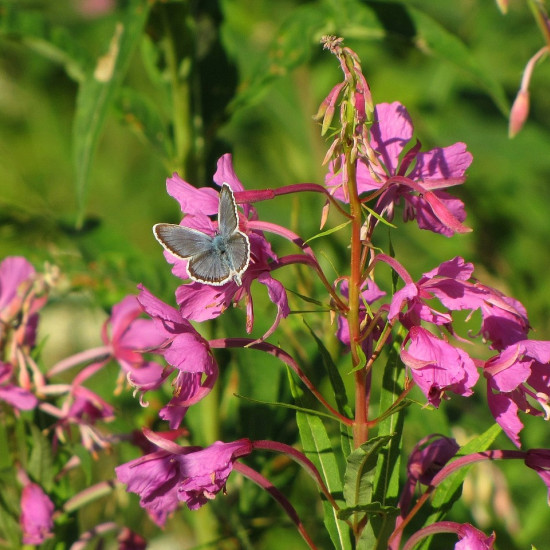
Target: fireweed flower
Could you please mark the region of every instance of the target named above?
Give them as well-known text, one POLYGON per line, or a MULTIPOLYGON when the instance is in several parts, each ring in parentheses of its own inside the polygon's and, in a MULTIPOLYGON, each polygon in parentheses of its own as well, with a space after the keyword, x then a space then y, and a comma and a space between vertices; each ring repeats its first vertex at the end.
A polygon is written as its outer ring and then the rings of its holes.
POLYGON ((484 339, 490 342, 490 349, 503 350, 508 346, 519 341, 526 339, 530 328, 527 313, 525 307, 517 300, 506 296, 495 289, 482 285, 479 283, 475 283, 476 287, 488 293, 481 306, 482 322, 481 329, 481 333, 484 339))
POLYGON ((529 325, 525 309, 520 302, 504 295, 495 289, 481 284, 472 279, 474 267, 472 263, 467 263, 459 256, 422 275, 418 282, 407 281, 405 286, 396 292, 392 299, 388 316, 389 320, 397 318, 406 327, 419 326, 423 322, 444 327, 453 332, 451 312, 461 310, 480 311, 482 319, 480 334, 489 342, 492 349, 502 349, 508 345, 526 338, 529 329, 529 325), (432 307, 431 301, 435 298, 446 308, 443 312, 432 307))
POLYGON ((58 441, 65 442, 67 437, 71 437, 72 432, 71 428, 76 426, 80 433, 81 443, 89 452, 94 453, 96 447, 105 448, 109 446, 109 442, 96 426, 97 422, 111 422, 114 418, 114 407, 92 391, 75 383, 67 388, 69 390, 60 409, 49 403, 41 403, 40 409, 58 419, 54 426, 55 439, 53 444, 57 445, 58 441))
POLYGON ((0 400, 5 402, 18 409, 23 410, 32 410, 38 403, 38 398, 28 390, 20 387, 14 383, 13 368, 10 364, 0 361, 0 400))
POLYGON ((160 417, 168 421, 171 429, 178 428, 189 406, 201 400, 210 392, 218 377, 218 368, 207 341, 199 334, 187 319, 183 318, 181 313, 176 309, 164 303, 141 285, 138 299, 146 313, 151 316, 158 332, 162 337, 165 343, 161 352, 167 362, 179 371, 177 377, 173 383, 174 389, 174 396, 170 401, 160 412, 160 417))
POLYGON ((0 264, 0 345, 4 344, 5 335, 9 327, 15 330, 14 340, 17 344, 31 347, 35 345, 36 332, 38 321, 38 311, 45 303, 47 297, 38 295, 32 288, 36 281, 36 272, 33 266, 23 257, 6 257, 0 264))
POLYGON ((423 327, 412 327, 402 344, 401 353, 401 359, 409 370, 415 382, 433 406, 438 407, 443 396, 449 391, 464 396, 469 396, 473 393, 472 389, 478 379, 479 374, 473 361, 465 351, 437 338, 423 327))
MULTIPOLYGON (((266 286, 270 299, 278 307, 277 323, 280 318, 288 315, 289 311, 286 293, 282 284, 271 276, 270 263, 276 261, 277 257, 261 231, 251 230, 248 226, 248 221, 258 219, 255 209, 245 204, 243 208, 245 215, 239 213, 239 229, 247 234, 250 242, 251 260, 249 266, 242 276, 242 286, 238 286, 233 280, 219 287, 194 282, 183 284, 176 290, 176 298, 183 316, 193 321, 202 321, 218 317, 233 301, 238 302, 245 297, 247 305, 247 331, 251 332, 253 325, 253 304, 251 292, 251 283, 255 280, 266 286)), ((218 192, 211 188, 196 189, 175 174, 167 180, 167 193, 177 200, 184 215, 181 225, 202 231, 208 234, 214 234, 218 226, 208 217, 218 213, 218 192)), ((234 193, 237 200, 244 187, 236 176, 232 166, 231 155, 227 154, 219 159, 214 181, 219 186, 226 182, 234 193)), ((186 261, 177 258, 165 251, 166 260, 173 265, 172 271, 178 278, 187 279, 186 261)))
POLYGON ((144 356, 145 352, 156 351, 162 346, 165 340, 165 335, 157 329, 156 324, 150 319, 140 318, 143 314, 143 309, 136 296, 127 296, 112 308, 111 316, 105 323, 102 330, 102 338, 105 345, 109 347, 110 353, 126 374, 129 382, 141 391, 145 391, 157 388, 163 383, 163 367, 156 362, 147 360, 144 356))
POLYGON ((21 508, 20 523, 23 533, 23 544, 40 545, 47 539, 52 537, 54 505, 50 499, 44 492, 40 486, 34 483, 29 483, 24 486, 21 497, 21 508))
MULTIPOLYGON (((424 153, 419 153, 419 146, 411 146, 413 135, 413 126, 409 115, 405 107, 397 102, 391 104, 383 103, 376 105, 373 117, 374 121, 370 129, 370 147, 377 152, 378 165, 371 162, 369 167, 365 159, 358 158, 356 171, 358 194, 376 191, 380 193, 375 209, 380 214, 392 221, 396 204, 403 198, 405 202, 405 209, 403 215, 405 222, 416 218, 419 228, 428 230, 451 237, 455 232, 466 232, 470 230, 462 224, 466 216, 463 202, 451 196, 444 189, 465 182, 465 172, 472 160, 472 155, 466 151, 465 143, 459 143, 443 148, 436 148, 424 153)), ((326 179, 326 185, 338 199, 346 201, 345 183, 342 171, 337 171, 341 162, 331 162, 326 179)))
POLYGON ((482 307, 489 293, 468 282, 473 272, 473 264, 464 262, 463 258, 455 257, 423 275, 418 282, 410 282, 395 293, 392 299, 388 316, 391 321, 398 316, 400 322, 408 328, 419 326, 422 321, 437 325, 449 325, 453 322, 449 311, 469 309, 474 310, 482 307), (429 300, 436 298, 448 309, 444 312, 440 312, 429 305, 429 300), (402 311, 406 304, 406 312, 402 311))
POLYGON ((459 542, 454 546, 455 550, 489 550, 493 549, 496 536, 494 532, 489 536, 474 527, 470 524, 463 524, 458 526, 457 531, 459 542))
POLYGON ((190 510, 196 510, 215 497, 218 492, 223 491, 236 459, 252 453, 252 443, 247 439, 241 439, 230 443, 216 442, 206 448, 194 447, 182 447, 170 441, 161 443, 162 449, 117 467, 115 471, 119 481, 127 485, 127 491, 140 495, 140 505, 146 510, 157 525, 163 526, 169 514, 175 510, 180 502, 185 502, 190 510))
POLYGON ((488 360, 483 366, 483 373, 487 381, 488 401, 489 407, 495 419, 515 445, 520 449, 521 445, 519 434, 523 427, 518 415, 519 410, 534 416, 543 416, 547 421, 550 417, 550 342, 546 341, 525 340, 516 343, 503 350, 500 354, 488 360))
POLYGON ((410 509, 410 505, 418 483, 429 485, 434 477, 457 452, 459 450, 459 446, 454 439, 435 434, 431 434, 418 442, 413 449, 409 457, 407 465, 407 481, 402 491, 399 502, 400 516, 397 520, 397 525, 399 525, 410 509))

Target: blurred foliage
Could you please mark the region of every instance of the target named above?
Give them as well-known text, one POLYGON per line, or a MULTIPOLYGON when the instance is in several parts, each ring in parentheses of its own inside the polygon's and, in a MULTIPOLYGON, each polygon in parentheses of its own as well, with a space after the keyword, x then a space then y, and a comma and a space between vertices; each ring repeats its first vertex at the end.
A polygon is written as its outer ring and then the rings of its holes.
MULTIPOLYGON (((44 315, 53 322, 45 330, 63 326, 62 316, 80 320, 86 310, 94 320, 67 329, 46 352, 56 359, 77 349, 84 332, 99 331, 102 314, 140 282, 172 304, 176 283, 150 230, 158 221, 177 222, 181 213, 165 191, 165 179, 174 171, 196 186, 210 185, 218 156, 232 151, 236 172, 247 188, 268 188, 304 181, 323 182, 326 144, 311 116, 340 75, 336 61, 318 45, 323 34, 339 35, 359 54, 376 102, 399 101, 407 106, 424 149, 465 141, 474 157, 467 182, 455 192, 465 201, 472 234, 450 240, 420 231, 412 224, 391 236, 398 257, 415 277, 458 253, 476 264, 475 276, 521 300, 527 306, 537 339, 550 339, 550 294, 546 280, 550 263, 550 223, 547 212, 550 195, 550 72, 545 64, 536 70, 531 89, 531 115, 523 131, 513 140, 507 139, 507 109, 516 92, 525 63, 542 43, 525 2, 513 1, 504 17, 494 3, 477 0, 450 3, 433 0, 398 2, 348 0, 201 0, 153 2, 121 0, 103 15, 82 11, 88 1, 52 2, 45 0, 5 0, 0 3, 0 256, 23 254, 38 267, 45 261, 58 265, 65 277, 55 298, 70 307, 44 315)), ((236 358, 218 354, 224 388, 189 413, 189 424, 199 439, 242 437, 278 439, 293 444, 297 429, 283 410, 253 405, 234 399, 234 392, 265 401, 291 400, 283 368, 274 360, 255 364, 250 354, 236 358)), ((280 548, 283 540, 294 549, 303 544, 284 519, 276 515, 269 497, 252 487, 235 503, 230 493, 196 514, 181 510, 168 525, 183 541, 191 537, 189 524, 200 542, 209 542, 208 522, 216 521, 220 541, 210 547, 230 547, 234 536, 241 548, 280 548)), ((544 488, 535 474, 505 466, 519 521, 511 528, 506 518, 490 516, 483 497, 477 497, 478 517, 472 519, 468 503, 453 514, 458 521, 477 521, 481 528, 497 530, 499 548, 544 547, 547 518, 544 488)), ((411 407, 411 418, 423 416, 406 434, 408 448, 429 432, 451 433, 458 420, 465 435, 480 433, 486 426, 465 410, 485 407, 477 397, 466 404, 453 401, 430 413, 411 407)), ((306 239, 318 233, 322 200, 315 196, 287 197, 257 206, 261 218, 291 227, 306 239)), ((321 511, 313 488, 293 467, 262 457, 253 459, 278 487, 292 488, 292 500, 313 532, 321 511)), ((315 382, 324 383, 314 343, 303 344, 308 331, 297 314, 281 329, 299 358, 311 357, 308 371, 315 382)), ((329 273, 341 271, 345 236, 340 232, 312 242, 329 273)), ((229 311, 212 330, 221 334, 244 329, 242 311, 229 311)), ((281 275, 303 294, 315 293, 306 277, 300 271, 281 275)), ((550 441, 538 422, 526 430, 532 446, 547 446, 550 441)), ((142 525, 135 498, 126 499, 137 529, 147 533, 152 527, 142 525)), ((325 343, 345 372, 347 364, 331 335, 325 343)), ((315 334, 333 335, 328 319, 314 318, 315 334)), ((257 288, 257 311, 270 310, 263 288, 257 288)), ((268 327, 271 313, 257 316, 257 335, 268 327)), ((127 398, 119 406, 145 415, 127 398)), ((296 311, 311 307, 297 298, 291 303, 296 311)))

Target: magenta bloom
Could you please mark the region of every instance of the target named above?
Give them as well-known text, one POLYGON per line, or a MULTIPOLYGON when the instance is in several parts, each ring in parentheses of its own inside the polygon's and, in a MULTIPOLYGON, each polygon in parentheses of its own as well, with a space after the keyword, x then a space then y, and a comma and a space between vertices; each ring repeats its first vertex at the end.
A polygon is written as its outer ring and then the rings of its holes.
POLYGON ((397 318, 405 327, 420 326, 422 321, 440 326, 444 326, 453 333, 451 312, 462 310, 481 310, 482 322, 480 332, 485 339, 491 342, 490 348, 501 349, 513 343, 526 338, 529 329, 529 325, 525 309, 520 302, 504 295, 497 290, 479 283, 472 278, 474 268, 472 263, 467 263, 459 256, 422 275, 418 282, 409 282, 394 294, 388 315, 389 321, 397 318), (431 301, 435 298, 446 308, 441 311, 434 308, 431 301))
MULTIPOLYGON (((5 258, 0 264, 0 324, 8 326, 13 325, 16 329, 18 334, 16 338, 18 344, 33 347, 35 343, 38 316, 37 312, 44 304, 46 300, 45 296, 37 298, 32 289, 36 274, 34 267, 23 257, 14 256, 5 258)), ((3 339, 3 329, 0 333, 0 344, 3 339)))
MULTIPOLYGON (((466 170, 472 162, 472 155, 466 151, 466 144, 459 143, 443 148, 436 148, 424 153, 419 152, 419 143, 403 155, 404 149, 410 146, 413 135, 413 126, 409 115, 404 106, 397 102, 390 104, 384 103, 376 105, 373 118, 374 122, 370 131, 372 149, 376 152, 381 166, 375 178, 370 172, 365 161, 360 158, 357 163, 357 186, 360 194, 379 190, 383 190, 376 204, 376 211, 381 214, 385 214, 389 220, 393 219, 395 206, 402 197, 405 201, 404 221, 416 219, 420 228, 450 236, 457 232, 466 232, 470 230, 460 223, 466 218, 463 202, 451 196, 444 189, 464 182, 466 170)), ((331 162, 326 179, 326 184, 336 197, 347 202, 347 192, 342 171, 336 171, 337 167, 331 162)))
POLYGON ((23 533, 23 544, 41 545, 48 538, 52 538, 54 505, 50 499, 44 492, 41 487, 33 483, 28 483, 23 489, 21 497, 21 509, 20 522, 23 533))
POLYGON ((0 319, 5 323, 9 322, 21 308, 24 296, 24 291, 29 289, 31 281, 35 274, 34 267, 23 257, 6 257, 0 264, 0 319), (24 283, 27 283, 27 288, 20 288, 24 283))
POLYGON ((410 508, 410 504, 419 482, 427 486, 432 482, 433 478, 457 452, 459 447, 454 439, 441 436, 437 434, 431 434, 417 443, 410 454, 407 465, 407 482, 402 491, 399 502, 399 506, 401 513, 401 518, 405 518, 410 508))
POLYGON ((470 524, 461 524, 457 530, 459 541, 454 548, 456 550, 493 550, 496 537, 494 532, 489 536, 487 536, 481 531, 477 529, 470 524))
POLYGON ((432 405, 438 407, 443 396, 448 391, 464 396, 469 396, 473 393, 472 388, 477 381, 479 375, 473 361, 466 352, 436 337, 422 327, 412 327, 403 343, 401 351, 401 358, 410 371, 414 380, 432 405))
POLYGON ((474 283, 468 282, 473 272, 473 264, 464 262, 463 258, 455 257, 422 276, 417 283, 412 282, 407 284, 395 293, 392 300, 388 317, 391 320, 398 316, 401 323, 408 328, 419 325, 423 321, 437 325, 449 325, 453 322, 449 311, 481 308, 489 297, 489 291, 476 287, 474 283), (448 310, 442 312, 435 309, 427 302, 436 297, 448 310), (401 312, 406 304, 408 310, 401 312))
POLYGON ((136 296, 131 295, 126 297, 112 308, 111 316, 103 326, 102 337, 105 344, 111 348, 112 355, 126 373, 131 384, 143 391, 154 389, 159 387, 163 380, 163 367, 156 362, 147 360, 143 355, 147 352, 158 351, 165 341, 165 335, 157 330, 156 324, 152 320, 141 318, 143 310, 136 296))
POLYGON ((146 313, 152 317, 157 332, 165 343, 161 352, 167 362, 180 371, 174 383, 174 395, 168 405, 161 410, 160 417, 168 421, 173 430, 179 426, 189 406, 199 401, 209 393, 218 377, 218 368, 207 341, 197 332, 189 321, 183 318, 178 310, 166 304, 152 294, 140 284, 141 291, 138 299, 146 313))
POLYGON ((0 399, 8 403, 15 408, 22 410, 31 410, 38 404, 38 400, 34 394, 27 390, 18 386, 14 383, 13 370, 12 365, 0 361, 0 399))
POLYGON ((526 339, 530 328, 526 310, 524 306, 518 301, 504 295, 495 289, 476 283, 476 287, 488 292, 488 296, 483 301, 481 307, 482 319, 481 333, 485 339, 491 343, 490 348, 497 350, 503 350, 508 346, 519 341, 526 339))
POLYGON ((519 410, 534 416, 544 416, 547 421, 550 417, 550 342, 546 341, 524 340, 510 346, 484 364, 483 372, 487 382, 489 407, 496 421, 516 446, 521 447, 519 433, 523 427, 518 415, 519 410))
POLYGON ((252 452, 252 444, 247 438, 230 443, 216 442, 204 449, 197 447, 182 447, 170 442, 165 445, 163 449, 119 466, 115 469, 118 480, 127 485, 127 490, 140 495, 140 505, 146 510, 157 525, 162 526, 170 513, 174 511, 181 501, 185 502, 190 510, 194 510, 199 508, 225 488, 226 481, 233 468, 235 460, 252 452))
MULTIPOLYGON (((251 260, 249 266, 242 276, 242 286, 239 286, 232 280, 222 286, 213 286, 195 282, 183 284, 176 290, 176 299, 185 318, 195 321, 202 321, 215 318, 222 314, 231 304, 245 298, 247 305, 247 331, 251 332, 253 324, 253 302, 251 292, 251 284, 255 280, 266 286, 270 299, 278 307, 277 323, 281 317, 286 317, 289 313, 286 291, 281 283, 272 277, 270 264, 277 259, 268 242, 261 231, 251 230, 247 221, 257 219, 257 213, 253 207, 243 204, 244 215, 239 212, 239 229, 247 235, 250 243, 251 260)), ((209 217, 218 213, 218 192, 210 188, 196 189, 175 174, 167 180, 167 192, 179 202, 184 218, 180 224, 213 235, 217 228, 217 222, 213 222, 209 217)), ((244 188, 234 172, 230 155, 226 154, 219 159, 218 168, 214 176, 215 183, 220 186, 226 182, 234 193, 237 203, 244 188)), ((173 265, 172 271, 178 278, 187 279, 186 261, 177 258, 165 251, 166 260, 173 265)))
POLYGON ((454 439, 435 434, 431 434, 416 444, 408 459, 407 469, 409 479, 420 482, 425 485, 429 485, 434 477, 459 450, 459 446, 454 439))

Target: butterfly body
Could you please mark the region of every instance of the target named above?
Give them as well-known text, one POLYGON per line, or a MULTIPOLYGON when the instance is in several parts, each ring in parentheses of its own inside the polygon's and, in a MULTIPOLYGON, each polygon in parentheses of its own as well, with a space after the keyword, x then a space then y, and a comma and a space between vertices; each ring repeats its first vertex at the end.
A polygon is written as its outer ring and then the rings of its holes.
POLYGON ((153 230, 155 237, 166 250, 176 257, 188 261, 187 269, 189 277, 196 282, 217 286, 221 286, 232 280, 238 285, 242 284, 241 276, 247 268, 250 260, 250 244, 247 235, 238 229, 238 216, 234 196, 229 186, 224 183, 221 188, 218 215, 218 230, 213 236, 198 230, 179 225, 162 223, 154 225, 153 230))

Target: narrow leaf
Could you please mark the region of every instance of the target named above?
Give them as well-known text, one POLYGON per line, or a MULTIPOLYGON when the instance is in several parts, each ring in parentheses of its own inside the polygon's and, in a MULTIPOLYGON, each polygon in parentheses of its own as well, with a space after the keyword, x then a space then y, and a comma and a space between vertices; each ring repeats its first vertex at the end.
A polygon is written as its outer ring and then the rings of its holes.
POLYGON ((381 449, 391 440, 391 436, 374 437, 356 449, 350 454, 347 460, 347 466, 344 479, 344 497, 348 507, 363 506, 371 503, 373 488, 373 480, 381 449))
POLYGON ((311 237, 305 241, 306 244, 320 237, 322 237, 336 232, 342 229, 351 223, 351 219, 339 225, 319 233, 311 237))
MULTIPOLYGON (((399 352, 402 335, 398 334, 395 339, 390 350, 384 371, 380 395, 379 415, 382 419, 378 424, 378 431, 379 437, 393 435, 386 449, 382 449, 381 458, 378 462, 374 480, 374 491, 373 500, 378 501, 384 506, 396 506, 399 494, 399 469, 401 461, 400 449, 404 422, 404 407, 399 404, 391 414, 386 415, 387 411, 394 408, 394 403, 403 391, 404 377, 405 370, 399 356, 399 352)), ((386 549, 387 541, 395 525, 392 516, 373 516, 362 533, 361 541, 367 541, 372 549, 386 549)))
POLYGON ((95 69, 86 76, 79 89, 75 116, 73 126, 73 157, 76 173, 75 181, 78 209, 77 226, 82 226, 91 164, 107 113, 118 89, 124 77, 134 50, 141 36, 151 4, 145 0, 132 0, 127 5, 124 18, 116 24, 115 30, 107 53, 98 59, 95 69))
MULTIPOLYGON (((326 486, 335 499, 339 506, 343 506, 342 493, 342 483, 338 466, 330 440, 322 422, 318 417, 297 412, 296 417, 304 452, 309 459, 315 464, 326 486)), ((352 544, 349 526, 343 521, 338 519, 336 511, 327 500, 323 500, 324 522, 335 548, 342 550, 351 550, 352 544)), ((301 390, 294 382, 292 373, 288 371, 291 392, 298 406, 302 406, 306 397, 301 390)))

